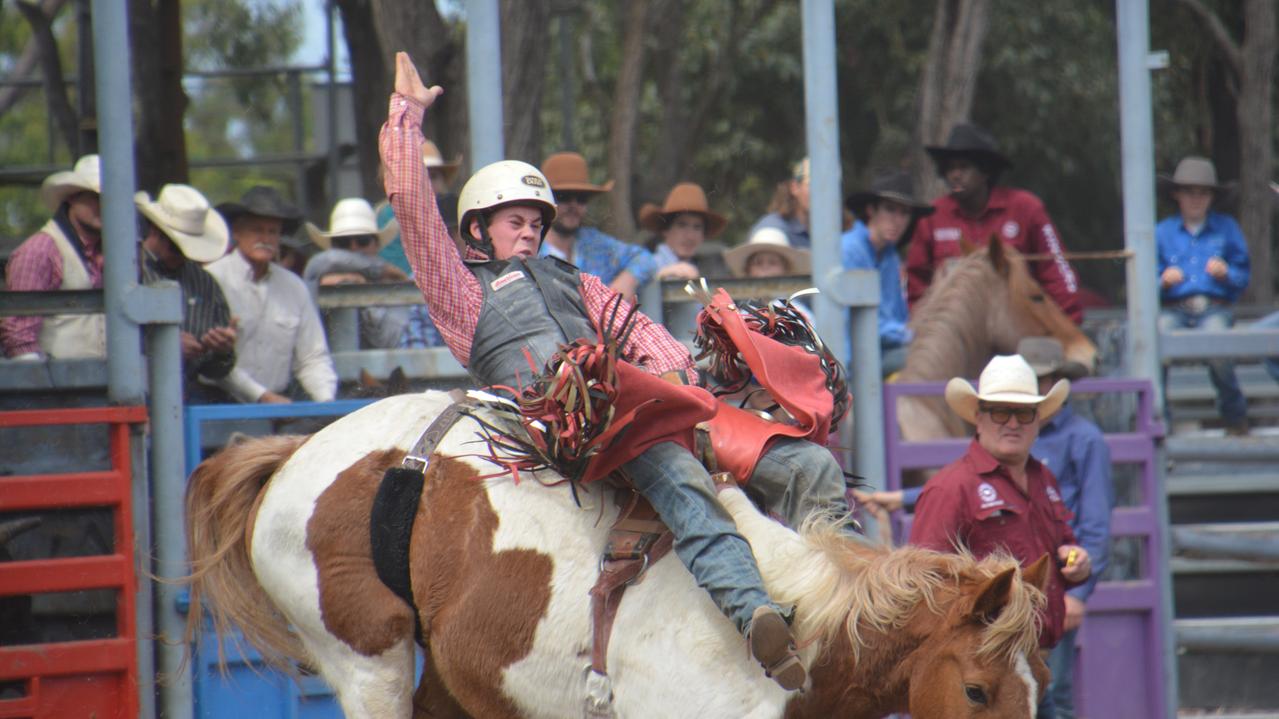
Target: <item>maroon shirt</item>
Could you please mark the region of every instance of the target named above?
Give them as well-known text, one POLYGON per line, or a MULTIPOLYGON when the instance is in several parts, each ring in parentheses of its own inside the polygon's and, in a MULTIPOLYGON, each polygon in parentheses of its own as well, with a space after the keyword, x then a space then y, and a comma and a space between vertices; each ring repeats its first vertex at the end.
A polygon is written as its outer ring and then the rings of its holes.
POLYGON ((1027 462, 1027 495, 1014 484, 1005 468, 974 439, 965 455, 948 465, 928 481, 917 503, 909 543, 942 552, 953 552, 956 543, 967 546, 978 559, 1004 548, 1026 567, 1048 552, 1051 568, 1047 597, 1048 601, 1040 637, 1041 647, 1054 647, 1063 633, 1065 580, 1057 563, 1057 547, 1077 543, 1070 525, 1072 515, 1062 501, 1055 479, 1047 468, 1032 456, 1027 462))
POLYGON ((935 212, 917 223, 906 258, 907 294, 911 310, 930 285, 935 271, 948 259, 963 256, 962 244, 984 248, 992 236, 997 236, 1021 253, 1050 255, 1051 259, 1030 262, 1031 273, 1064 312, 1078 324, 1082 318, 1078 280, 1063 251, 1057 232, 1040 199, 1025 190, 996 186, 991 189, 986 208, 975 218, 962 213, 957 201, 949 194, 934 201, 935 212))

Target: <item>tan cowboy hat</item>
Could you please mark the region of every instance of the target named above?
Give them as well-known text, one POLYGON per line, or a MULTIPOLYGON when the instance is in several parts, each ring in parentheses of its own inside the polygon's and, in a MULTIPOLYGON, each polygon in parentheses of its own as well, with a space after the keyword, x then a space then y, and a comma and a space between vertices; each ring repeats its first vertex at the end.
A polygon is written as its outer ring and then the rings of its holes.
POLYGON ((561 152, 550 155, 540 168, 550 185, 553 192, 570 192, 603 193, 610 192, 614 183, 611 179, 600 185, 590 183, 586 161, 583 156, 575 152, 561 152))
POLYGON ((671 188, 662 207, 649 203, 644 204, 639 211, 639 224, 644 228, 653 232, 659 233, 666 229, 668 221, 675 215, 682 213, 696 213, 704 216, 706 225, 705 234, 707 238, 715 237, 723 230, 727 223, 727 218, 710 210, 705 192, 698 184, 690 182, 682 182, 671 188))
POLYGON ((332 239, 336 237, 349 237, 371 235, 377 237, 379 247, 384 247, 398 231, 398 225, 389 224, 379 230, 376 214, 370 204, 362 198, 344 198, 334 205, 330 218, 330 227, 327 233, 311 222, 306 223, 307 233, 315 244, 326 250, 332 248, 332 239))
POLYGON ((144 190, 135 194, 135 207, 165 235, 171 239, 186 258, 199 263, 208 263, 221 257, 226 253, 230 233, 226 222, 218 212, 212 210, 206 197, 193 187, 183 184, 166 184, 161 189, 157 198, 154 202, 144 190))
POLYGON ((460 155, 450 162, 445 161, 441 152, 436 144, 430 140, 424 140, 421 151, 424 165, 427 169, 437 168, 443 173, 446 182, 451 184, 461 166, 462 156, 460 155))
POLYGON ((1228 195, 1237 186, 1235 182, 1219 183, 1214 163, 1208 158, 1197 156, 1187 156, 1179 162, 1172 176, 1157 175, 1158 184, 1163 191, 1170 194, 1180 187, 1205 187, 1214 191, 1214 201, 1223 201, 1223 195, 1228 195))
POLYGON ((763 227, 756 230, 747 243, 734 247, 723 252, 724 261, 735 277, 746 277, 746 271, 752 257, 761 252, 773 252, 783 257, 789 265, 791 275, 803 275, 811 273, 811 255, 809 251, 792 247, 785 233, 776 227, 763 227))
POLYGON ((90 154, 82 157, 77 160, 72 170, 53 173, 42 182, 41 197, 44 203, 50 210, 55 211, 70 197, 78 193, 86 191, 101 194, 100 159, 98 154, 90 154))
POLYGON ((976 414, 980 402, 1007 404, 1038 405, 1040 421, 1049 419, 1060 410, 1070 393, 1070 381, 1066 379, 1058 380, 1046 395, 1038 395, 1038 380, 1035 372, 1021 355, 1001 355, 993 357, 979 377, 980 393, 964 378, 952 378, 947 384, 945 390, 946 402, 955 413, 970 424, 976 424, 976 414))

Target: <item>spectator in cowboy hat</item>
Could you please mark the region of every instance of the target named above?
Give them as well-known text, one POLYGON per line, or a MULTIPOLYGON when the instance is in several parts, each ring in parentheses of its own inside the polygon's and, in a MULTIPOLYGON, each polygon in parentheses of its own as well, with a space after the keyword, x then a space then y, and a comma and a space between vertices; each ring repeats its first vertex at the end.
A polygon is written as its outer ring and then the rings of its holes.
MULTIPOLYGON (((1159 255, 1157 262, 1163 307, 1159 320, 1160 330, 1185 329, 1224 330, 1234 325, 1233 306, 1248 284, 1250 277, 1250 258, 1242 230, 1234 218, 1211 209, 1213 201, 1227 187, 1218 183, 1215 167, 1207 158, 1192 156, 1180 160, 1172 177, 1160 177, 1161 182, 1178 206, 1178 213, 1161 221, 1154 232, 1159 255)), ((1208 361, 1210 377, 1217 392, 1217 405, 1229 435, 1248 434, 1247 402, 1239 387, 1233 364, 1228 358, 1208 361)))
MULTIPOLYGON (((442 211, 456 203, 456 196, 450 194, 450 189, 462 162, 462 156, 458 155, 453 161, 446 161, 437 145, 429 139, 424 141, 421 155, 442 211)), ((406 276, 412 273, 400 237, 397 223, 390 239, 379 251, 379 256, 401 270, 406 276)), ((382 200, 375 209, 379 227, 386 228, 395 222, 394 214, 388 201, 382 200)))
POLYGON ((662 279, 694 279, 705 274, 697 265, 697 252, 705 239, 717 236, 727 224, 726 218, 710 209, 704 190, 694 182, 683 182, 673 186, 661 207, 647 202, 639 211, 639 225, 661 237, 661 242, 654 253, 657 266, 657 276, 662 279))
MULTIPOLYGON (((310 222, 306 223, 306 230, 313 243, 323 249, 309 261, 303 276, 314 294, 320 286, 377 282, 409 281, 408 275, 380 257, 378 253, 398 230, 398 224, 394 222, 380 229, 373 208, 363 198, 346 198, 337 202, 331 213, 329 230, 325 231, 310 222)), ((407 309, 402 307, 365 307, 359 312, 361 345, 365 348, 393 348, 397 345, 407 319, 407 309)))
POLYGON ((228 247, 229 231, 224 219, 210 207, 206 198, 195 188, 182 184, 164 185, 154 201, 146 192, 135 193, 135 205, 143 218, 141 275, 145 284, 165 280, 176 281, 181 288, 184 310, 181 332, 185 395, 188 403, 221 401, 221 392, 210 385, 230 374, 235 365, 236 327, 228 303, 218 283, 201 265, 222 257, 228 247))
POLYGON ((281 237, 295 232, 302 214, 272 188, 257 185, 246 192, 240 201, 224 203, 217 208, 229 225, 236 250, 207 266, 208 271, 217 279, 239 323, 236 368, 218 384, 240 402, 291 402, 287 395, 294 376, 314 401, 329 401, 335 397, 337 380, 318 312, 304 281, 272 261, 278 257, 281 237))
MULTIPOLYGON (((25 240, 11 255, 6 267, 6 286, 9 291, 45 291, 101 288, 103 262, 99 156, 95 154, 81 157, 71 170, 54 173, 43 181, 40 197, 53 216, 40 230, 25 240)), ((5 356, 15 359, 105 357, 105 317, 101 313, 42 317, 0 317, 0 331, 5 356)))
POLYGON ((797 249, 808 249, 811 245, 809 230, 810 192, 810 160, 806 157, 794 164, 790 177, 779 183, 770 202, 768 213, 759 219, 751 229, 751 237, 758 230, 764 227, 771 227, 782 230, 787 236, 789 245, 797 249))
POLYGON ((1082 320, 1078 278, 1065 256, 1058 233, 1041 200, 1029 191, 998 185, 998 179, 1013 163, 999 151, 993 138, 984 130, 972 124, 959 123, 951 131, 946 145, 925 147, 950 192, 934 201, 935 214, 918 220, 906 258, 907 288, 908 301, 912 309, 930 285, 935 272, 946 260, 962 256, 968 247, 985 247, 994 236, 1024 254, 1043 255, 1051 259, 1033 261, 1029 264, 1033 276, 1061 309, 1077 323, 1082 320))
MULTIPOLYGON (((869 188, 854 193, 847 198, 846 206, 858 219, 855 226, 841 236, 841 258, 844 269, 868 269, 878 271, 881 295, 878 312, 882 372, 886 377, 903 368, 908 347, 913 335, 907 325, 908 311, 901 282, 901 265, 897 247, 902 238, 909 238, 917 221, 932 214, 933 208, 915 197, 909 173, 898 169, 879 172, 873 179, 869 188)), ((852 356, 850 327, 850 358, 852 356)))
POLYGON ((748 242, 723 252, 724 261, 735 278, 765 278, 804 275, 811 274, 811 253, 807 250, 802 250, 791 247, 785 233, 774 227, 763 227, 754 232, 748 242))
POLYGON ((599 277, 611 290, 632 298, 638 290, 652 279, 657 267, 650 253, 642 247, 624 242, 606 234, 597 228, 585 225, 588 203, 597 196, 611 191, 614 182, 610 180, 598 185, 591 182, 586 162, 582 155, 574 152, 558 152, 547 157, 540 169, 550 184, 557 204, 557 214, 539 250, 539 256, 552 255, 576 265, 582 271, 599 277))

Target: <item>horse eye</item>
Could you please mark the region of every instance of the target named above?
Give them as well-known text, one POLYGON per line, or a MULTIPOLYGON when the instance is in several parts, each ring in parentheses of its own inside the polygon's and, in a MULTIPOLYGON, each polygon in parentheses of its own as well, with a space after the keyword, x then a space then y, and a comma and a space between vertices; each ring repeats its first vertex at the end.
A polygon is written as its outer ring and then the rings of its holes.
POLYGON ((977 704, 986 705, 988 702, 987 696, 985 692, 981 687, 974 685, 966 685, 965 690, 967 699, 972 702, 977 704))

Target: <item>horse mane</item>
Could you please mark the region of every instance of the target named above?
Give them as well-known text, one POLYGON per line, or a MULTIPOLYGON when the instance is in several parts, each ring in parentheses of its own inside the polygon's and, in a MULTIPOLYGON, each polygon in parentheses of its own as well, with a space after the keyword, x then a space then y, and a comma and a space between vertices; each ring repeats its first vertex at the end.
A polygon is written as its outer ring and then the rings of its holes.
MULTIPOLYGON (((841 627, 846 631, 856 660, 860 659, 863 631, 886 633, 903 628, 922 606, 937 615, 944 614, 953 594, 964 584, 978 584, 1020 564, 1007 553, 995 553, 977 561, 964 547, 952 555, 910 546, 890 550, 851 541, 831 518, 815 517, 806 522, 800 532, 800 541, 819 561, 790 563, 791 570, 776 583, 776 597, 796 603, 799 635, 830 641, 841 627), (830 571, 814 570, 825 565, 830 571)), ((1040 610, 1046 602, 1043 592, 1025 582, 1015 581, 1012 586, 1008 602, 994 621, 985 627, 977 654, 985 662, 999 657, 1011 662, 1037 648, 1040 629, 1040 610)))
MULTIPOLYGON (((978 251, 951 262, 930 287, 912 314, 910 325, 915 334, 899 381, 922 381, 947 379, 954 376, 974 376, 980 367, 967 367, 970 362, 985 362, 987 309, 985 298, 994 283, 1004 283, 995 270, 986 252, 978 251)), ((1015 250, 1005 248, 1009 256, 1015 256, 1015 250)))

